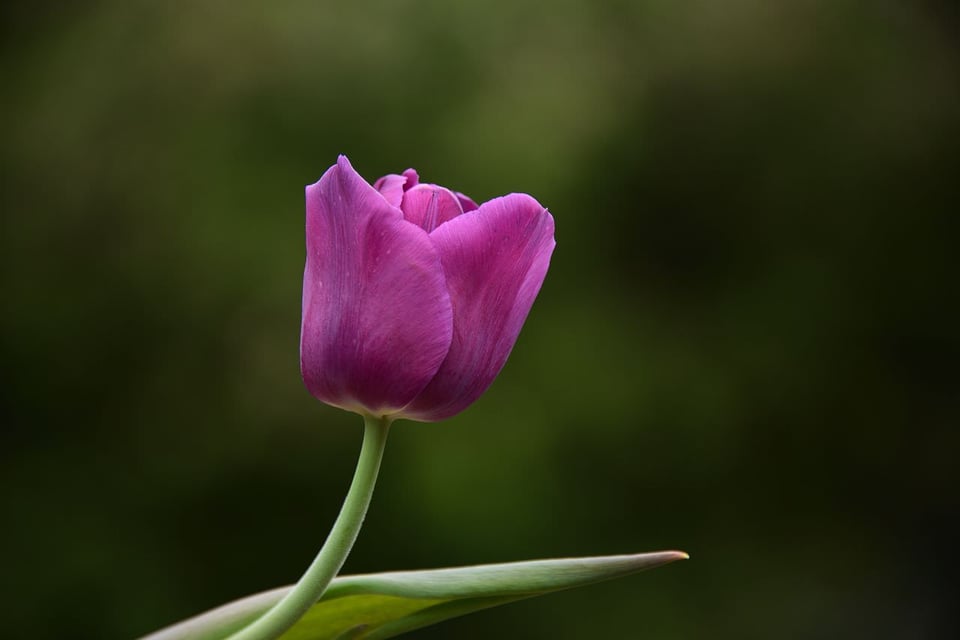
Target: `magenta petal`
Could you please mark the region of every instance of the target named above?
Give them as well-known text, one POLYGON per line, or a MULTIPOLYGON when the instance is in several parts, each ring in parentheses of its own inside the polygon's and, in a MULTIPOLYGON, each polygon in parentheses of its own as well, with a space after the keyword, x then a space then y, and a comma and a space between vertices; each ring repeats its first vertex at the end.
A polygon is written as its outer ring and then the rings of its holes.
POLYGON ((455 192, 456 197, 457 197, 462 208, 463 212, 467 212, 475 210, 479 208, 475 201, 470 198, 464 194, 459 192, 455 192))
POLYGON ((350 410, 387 416, 409 403, 435 375, 449 348, 452 332, 452 311, 438 252, 424 230, 405 221, 398 210, 355 172, 344 156, 315 184, 307 187, 307 257, 304 280, 301 344, 301 370, 307 389, 321 401, 350 410))
POLYGON ((420 184, 408 190, 404 195, 401 207, 406 220, 423 228, 428 232, 432 232, 438 226, 458 216, 463 212, 458 199, 451 191, 437 185, 425 184, 420 184))
POLYGON ((389 174, 378 179, 373 186, 392 206, 399 208, 401 204, 403 196, 405 183, 408 181, 405 176, 396 174, 389 174))
POLYGON ((435 377, 403 412, 404 417, 427 421, 440 420, 460 412, 477 399, 490 385, 505 363, 544 279, 555 243, 553 217, 536 200, 524 194, 513 194, 486 202, 473 212, 464 214, 437 228, 430 236, 439 250, 453 307, 454 329, 450 350, 435 377))
POLYGON ((415 186, 419 183, 419 175, 413 168, 409 168, 404 170, 402 175, 407 178, 405 186, 405 191, 415 186))
POLYGON ((391 205, 400 208, 404 192, 417 185, 419 181, 419 177, 417 173, 414 169, 410 168, 404 171, 402 175, 396 174, 389 174, 378 179, 374 184, 374 188, 380 192, 391 205))

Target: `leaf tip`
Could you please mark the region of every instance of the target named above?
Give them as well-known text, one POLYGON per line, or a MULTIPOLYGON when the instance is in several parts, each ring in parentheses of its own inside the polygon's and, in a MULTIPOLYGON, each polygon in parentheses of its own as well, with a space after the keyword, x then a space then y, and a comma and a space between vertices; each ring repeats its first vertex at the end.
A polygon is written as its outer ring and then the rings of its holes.
POLYGON ((677 561, 690 559, 690 556, 687 552, 678 550, 665 550, 667 551, 662 551, 644 554, 639 554, 648 558, 654 559, 656 563, 652 566, 658 566, 671 563, 677 561))

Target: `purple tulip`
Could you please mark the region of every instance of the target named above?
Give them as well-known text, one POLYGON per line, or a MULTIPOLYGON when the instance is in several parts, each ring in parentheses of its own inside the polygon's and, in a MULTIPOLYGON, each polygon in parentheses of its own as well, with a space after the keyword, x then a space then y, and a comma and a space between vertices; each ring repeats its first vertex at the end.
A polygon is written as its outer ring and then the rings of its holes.
POLYGON ((468 197, 433 184, 420 183, 416 171, 382 177, 371 187, 342 155, 318 182, 306 188, 306 257, 300 351, 302 375, 309 392, 325 403, 370 416, 434 421, 453 416, 472 404, 489 386, 504 365, 544 279, 555 243, 553 216, 528 194, 511 194, 477 205, 468 197))

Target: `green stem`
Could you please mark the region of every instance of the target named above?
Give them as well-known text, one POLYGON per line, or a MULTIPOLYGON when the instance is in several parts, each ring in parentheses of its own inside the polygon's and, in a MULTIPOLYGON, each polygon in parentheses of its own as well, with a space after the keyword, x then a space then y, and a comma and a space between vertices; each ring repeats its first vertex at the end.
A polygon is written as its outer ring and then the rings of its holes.
POLYGON ((357 537, 369 505, 377 477, 390 425, 390 419, 365 416, 364 438, 355 474, 339 515, 318 555, 298 582, 287 595, 262 616, 243 629, 230 636, 228 640, 274 640, 295 624, 322 595, 345 561, 357 537))

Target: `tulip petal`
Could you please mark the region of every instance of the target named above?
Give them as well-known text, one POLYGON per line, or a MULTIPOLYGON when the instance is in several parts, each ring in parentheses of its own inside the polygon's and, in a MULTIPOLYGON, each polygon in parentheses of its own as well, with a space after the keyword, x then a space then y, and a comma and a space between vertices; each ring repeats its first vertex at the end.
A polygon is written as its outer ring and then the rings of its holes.
POLYGON ((373 185, 375 189, 379 191, 390 204, 395 207, 400 208, 404 192, 417 185, 419 181, 419 177, 417 172, 411 168, 406 170, 401 174, 389 174, 378 179, 373 185))
POLYGON ((461 206, 457 197, 450 191, 442 187, 430 184, 420 184, 408 190, 404 195, 401 208, 406 220, 421 227, 429 233, 442 224, 462 214, 461 206))
POLYGON ((405 185, 405 191, 415 186, 419 183, 419 176, 417 172, 413 168, 409 168, 403 171, 402 175, 408 179, 405 185))
POLYGON ((512 194, 483 203, 476 211, 464 214, 436 228, 429 236, 439 250, 453 307, 454 331, 450 349, 436 376, 403 412, 403 416, 418 420, 433 421, 449 417, 465 409, 486 390, 504 365, 544 279, 555 243, 553 217, 534 198, 523 194, 512 194))
POLYGON ((459 192, 455 192, 456 197, 457 197, 462 208, 463 212, 467 212, 475 210, 479 208, 475 201, 470 198, 464 194, 459 192))
POLYGON ((434 376, 448 351, 452 333, 452 310, 437 250, 424 230, 405 221, 400 212, 358 174, 343 155, 316 184, 307 187, 307 258, 305 267, 301 343, 301 370, 306 386, 313 395, 324 402, 361 413, 388 415, 408 404, 434 376))
POLYGON ((406 179, 404 176, 397 174, 389 174, 378 179, 373 186, 387 201, 392 206, 399 208, 402 201, 406 179))

